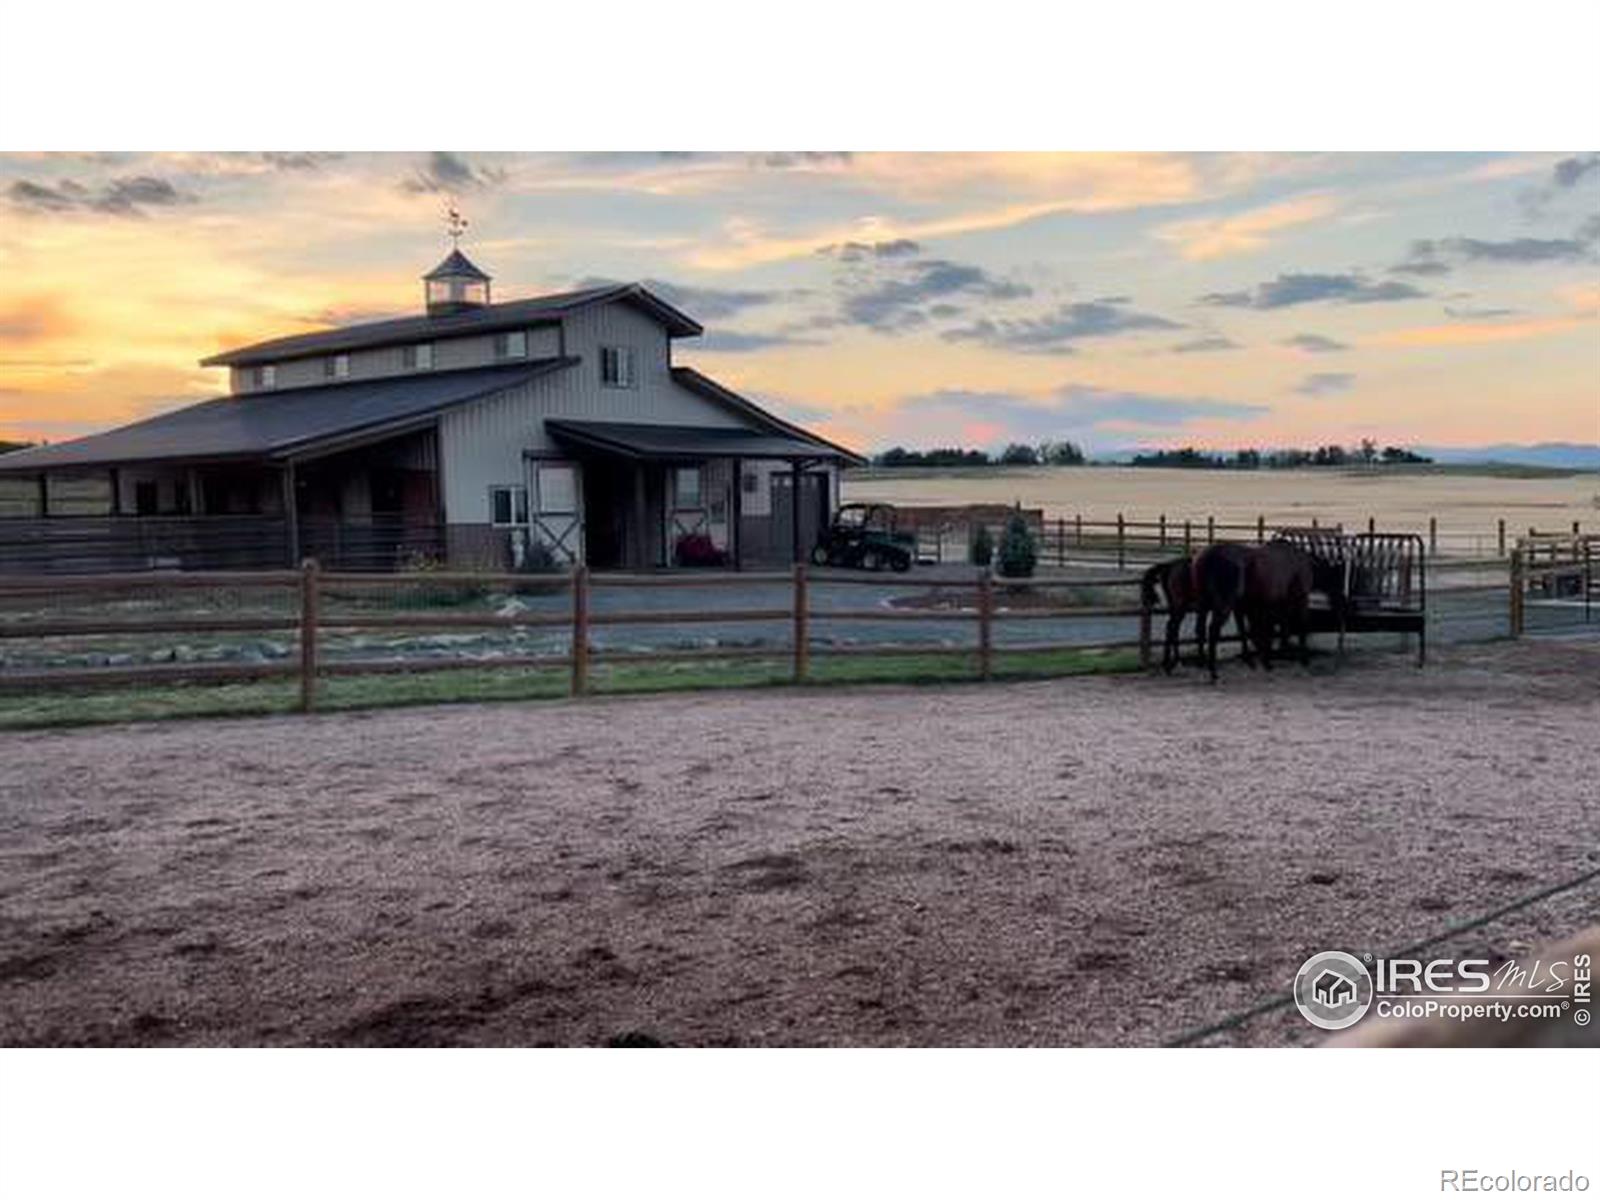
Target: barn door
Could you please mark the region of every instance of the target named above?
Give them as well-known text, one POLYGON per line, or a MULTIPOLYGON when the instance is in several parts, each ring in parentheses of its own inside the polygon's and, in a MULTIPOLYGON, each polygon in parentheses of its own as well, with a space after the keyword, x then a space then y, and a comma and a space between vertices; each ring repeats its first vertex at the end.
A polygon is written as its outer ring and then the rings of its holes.
POLYGON ((570 565, 583 560, 583 517, 579 465, 573 461, 539 460, 531 463, 531 541, 544 545, 558 564, 570 565))

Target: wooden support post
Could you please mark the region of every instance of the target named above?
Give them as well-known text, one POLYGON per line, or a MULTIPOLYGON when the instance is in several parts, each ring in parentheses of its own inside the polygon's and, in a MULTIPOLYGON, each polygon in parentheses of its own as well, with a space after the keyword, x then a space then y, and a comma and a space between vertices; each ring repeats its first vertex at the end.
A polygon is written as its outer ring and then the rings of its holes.
POLYGON ((729 515, 729 527, 728 540, 730 544, 732 566, 735 571, 742 571, 742 506, 743 460, 736 458, 732 460, 732 484, 728 507, 729 515))
POLYGON ((1215 520, 1214 515, 1208 515, 1207 522, 1207 545, 1215 544, 1216 539, 1215 532, 1215 520))
POLYGON ((986 567, 979 572, 977 581, 978 593, 978 662, 980 678, 988 682, 993 676, 993 598, 992 575, 986 567))
POLYGON ((792 563, 803 564, 805 559, 801 544, 801 511, 803 476, 800 459, 792 463, 791 471, 792 485, 791 525, 792 545, 792 563))
POLYGON ((1083 543, 1083 523, 1081 513, 1075 514, 1075 534, 1076 546, 1081 550, 1083 543))
POLYGON ((1192 553, 1192 538, 1191 521, 1186 518, 1184 522, 1183 545, 1184 553, 1186 557, 1192 553))
POLYGON ((1505 556, 1506 552, 1506 524, 1504 518, 1499 518, 1498 523, 1497 548, 1497 555, 1501 557, 1505 556))
POLYGON ((1258 545, 1265 543, 1265 526, 1264 515, 1258 515, 1256 536, 1258 545))
POLYGON ((1066 531, 1064 518, 1059 518, 1057 523, 1058 545, 1058 554, 1057 558, 1058 566, 1065 566, 1066 531))
POLYGON ((1126 551, 1125 540, 1125 522, 1123 514, 1119 512, 1117 518, 1117 561, 1119 570, 1125 569, 1125 555, 1126 551))
POLYGON ((285 465, 281 476, 282 492, 282 503, 285 521, 287 561, 291 567, 299 558, 299 535, 298 524, 296 468, 291 460, 285 465))
POLYGON ((1429 516, 1429 538, 1428 543, 1430 555, 1437 555, 1438 549, 1438 543, 1437 520, 1436 516, 1429 516))
POLYGON ((1167 522, 1166 513, 1161 513, 1159 519, 1159 544, 1161 549, 1164 550, 1167 543, 1167 522))
POLYGON ((1523 632, 1524 568, 1522 551, 1519 547, 1511 551, 1510 562, 1509 597, 1509 633, 1512 638, 1519 638, 1523 632))
POLYGON ((49 517, 49 495, 48 476, 44 473, 40 473, 37 478, 38 502, 39 514, 40 518, 49 517))
POLYGON ((301 620, 300 624, 301 678, 301 711, 306 714, 315 711, 318 685, 318 656, 320 593, 319 566, 317 560, 308 558, 301 563, 301 620))
POLYGON ((573 567, 570 583, 572 597, 571 662, 571 693, 574 697, 585 695, 589 688, 589 573, 586 565, 579 563, 573 567))
POLYGON ((809 605, 807 569, 805 563, 795 563, 793 567, 793 678, 795 683, 805 683, 809 673, 809 605))

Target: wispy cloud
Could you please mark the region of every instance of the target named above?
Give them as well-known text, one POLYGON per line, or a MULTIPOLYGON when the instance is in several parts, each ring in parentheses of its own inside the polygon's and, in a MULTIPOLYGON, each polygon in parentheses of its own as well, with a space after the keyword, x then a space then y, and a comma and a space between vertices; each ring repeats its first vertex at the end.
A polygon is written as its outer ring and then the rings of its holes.
POLYGON ((1373 282, 1358 273, 1327 274, 1305 273, 1284 273, 1251 289, 1205 294, 1199 301, 1208 305, 1268 310, 1313 303, 1364 304, 1401 301, 1423 297, 1427 294, 1409 284, 1396 281, 1373 282))
POLYGON ((1192 261, 1205 261, 1259 251, 1268 245, 1277 233, 1325 219, 1338 210, 1339 202, 1331 194, 1313 194, 1226 216, 1186 220, 1159 226, 1153 232, 1154 238, 1177 246, 1180 257, 1192 261))
POLYGON ((1222 335, 1207 335, 1172 346, 1170 352, 1176 354, 1210 353, 1236 350, 1241 348, 1239 344, 1222 335))
POLYGON ((942 259, 917 259, 906 263, 889 276, 870 275, 863 281, 847 280, 839 311, 844 320, 883 333, 901 333, 928 325, 936 317, 953 314, 952 299, 969 297, 991 300, 1010 300, 1032 295, 1030 286, 1002 277, 976 266, 942 259), (940 311, 933 311, 939 301, 945 302, 940 311))
POLYGON ((1319 334, 1302 332, 1284 340, 1283 345, 1309 353, 1318 354, 1342 352, 1349 349, 1348 344, 1319 334))
POLYGON ((19 211, 40 214, 92 213, 123 217, 143 217, 151 208, 167 208, 194 203, 195 196, 176 187, 168 180, 146 175, 116 177, 103 184, 89 187, 70 179, 48 184, 26 179, 13 180, 4 193, 12 208, 19 211))
POLYGON ((1293 391, 1300 395, 1315 398, 1319 398, 1348 391, 1354 385, 1356 377, 1353 373, 1343 372, 1318 372, 1305 376, 1293 391))
POLYGON ((969 325, 948 330, 941 335, 945 340, 954 342, 971 341, 994 347, 1035 354, 1070 354, 1075 352, 1075 344, 1087 339, 1106 338, 1123 334, 1182 328, 1181 324, 1156 315, 1130 310, 1118 304, 1090 301, 1065 304, 1053 312, 1041 316, 1010 319, 983 318, 969 325))
POLYGON ((495 186, 505 181, 507 174, 504 168, 475 165, 462 155, 446 151, 433 151, 412 173, 402 180, 400 186, 402 191, 421 194, 447 194, 481 189, 495 186))

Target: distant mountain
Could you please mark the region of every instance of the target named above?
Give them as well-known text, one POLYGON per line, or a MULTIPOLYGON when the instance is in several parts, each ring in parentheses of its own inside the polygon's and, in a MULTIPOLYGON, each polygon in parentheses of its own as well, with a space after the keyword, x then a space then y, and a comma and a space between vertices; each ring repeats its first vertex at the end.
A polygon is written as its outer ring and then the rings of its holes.
POLYGON ((1418 451, 1442 463, 1473 463, 1494 462, 1545 467, 1600 471, 1600 444, 1550 442, 1533 444, 1500 444, 1477 447, 1423 447, 1418 451))

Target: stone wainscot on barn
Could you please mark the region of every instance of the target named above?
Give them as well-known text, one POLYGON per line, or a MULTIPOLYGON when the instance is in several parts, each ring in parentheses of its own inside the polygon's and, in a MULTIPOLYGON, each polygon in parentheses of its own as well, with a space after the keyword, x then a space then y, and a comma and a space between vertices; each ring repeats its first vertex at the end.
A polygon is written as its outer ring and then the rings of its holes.
POLYGON ((838 501, 838 472, 859 457, 770 413, 692 368, 673 364, 673 343, 703 332, 697 321, 639 284, 611 286, 492 304, 489 278, 457 249, 424 278, 426 313, 257 343, 215 355, 201 364, 230 370, 230 394, 96 435, 0 455, 0 570, 95 570, 280 566, 314 556, 330 567, 393 569, 435 560, 478 569, 585 562, 594 569, 644 569, 689 563, 774 564, 803 559, 838 501))

